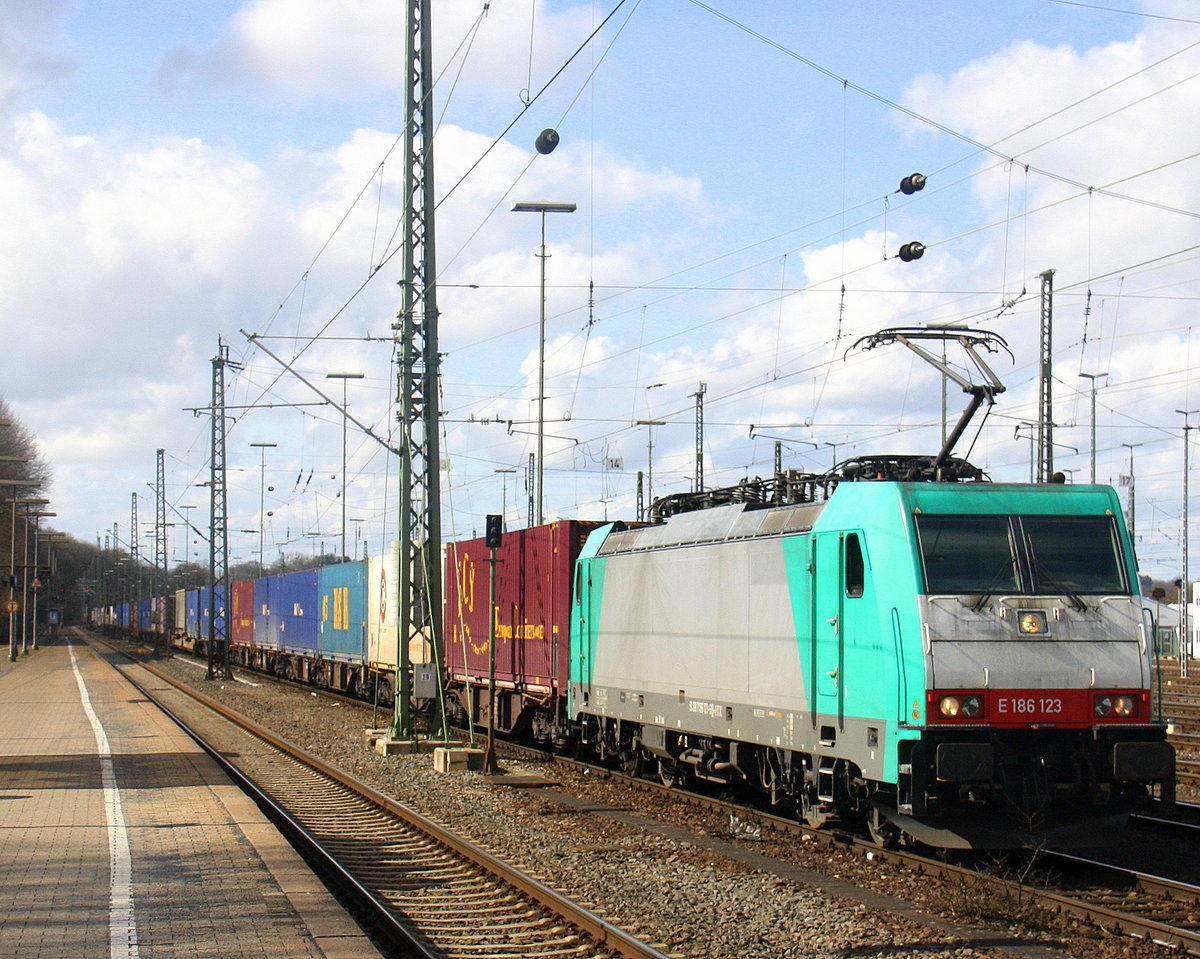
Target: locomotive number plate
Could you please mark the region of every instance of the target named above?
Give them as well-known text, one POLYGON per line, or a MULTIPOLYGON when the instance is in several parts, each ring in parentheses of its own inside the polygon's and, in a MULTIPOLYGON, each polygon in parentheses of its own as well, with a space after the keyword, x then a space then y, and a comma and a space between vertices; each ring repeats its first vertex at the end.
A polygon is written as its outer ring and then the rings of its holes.
POLYGON ((1089 719, 1087 691, 1082 690, 1020 690, 1002 693, 993 699, 992 721, 996 723, 1086 723, 1089 719))
POLYGON ((1008 696, 997 698, 997 713, 999 717, 1008 716, 1025 719, 1061 719, 1067 710, 1062 696, 1008 696))

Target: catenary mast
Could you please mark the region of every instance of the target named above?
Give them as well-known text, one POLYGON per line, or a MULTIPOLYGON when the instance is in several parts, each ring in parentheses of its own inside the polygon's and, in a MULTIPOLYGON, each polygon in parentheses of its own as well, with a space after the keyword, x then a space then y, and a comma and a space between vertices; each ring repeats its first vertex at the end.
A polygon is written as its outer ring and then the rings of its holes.
MULTIPOLYGON (((408 0, 405 61, 406 97, 404 138, 405 160, 405 233, 403 251, 402 307, 394 327, 398 370, 397 397, 400 425, 400 520, 398 585, 397 686, 390 736, 395 739, 412 738, 409 702, 411 692, 409 644, 412 639, 425 639, 424 647, 432 652, 436 677, 442 662, 440 483, 438 428, 439 424, 439 362, 437 328, 433 138, 431 25, 429 20, 430 0, 408 0)), ((442 709, 442 726, 445 734, 445 713, 442 709)))

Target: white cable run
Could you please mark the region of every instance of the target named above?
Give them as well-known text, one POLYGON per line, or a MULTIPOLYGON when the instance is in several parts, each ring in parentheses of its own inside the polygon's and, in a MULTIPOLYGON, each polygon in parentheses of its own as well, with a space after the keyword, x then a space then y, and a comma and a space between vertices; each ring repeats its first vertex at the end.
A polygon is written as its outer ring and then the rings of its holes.
POLYGON ((91 725, 96 741, 101 767, 110 856, 109 951, 110 959, 136 959, 139 955, 132 886, 132 866, 128 835, 120 794, 117 784, 109 741, 102 724, 92 705, 73 647, 68 647, 84 710, 91 725))

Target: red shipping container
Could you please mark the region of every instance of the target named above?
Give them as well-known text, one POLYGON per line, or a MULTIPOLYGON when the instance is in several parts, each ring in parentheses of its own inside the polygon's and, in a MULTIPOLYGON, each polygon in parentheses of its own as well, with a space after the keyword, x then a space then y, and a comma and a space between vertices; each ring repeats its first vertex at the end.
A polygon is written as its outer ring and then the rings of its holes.
POLYGON ((231 586, 232 599, 230 623, 230 642, 234 645, 254 646, 254 582, 250 581, 234 582, 231 586))
MULTIPOLYGON (((565 520, 537 527, 506 532, 496 553, 496 683, 522 690, 564 692, 568 683, 570 622, 574 565, 587 536, 603 522, 565 520)), ((489 550, 482 537, 445 546, 445 618, 446 658, 451 678, 487 685, 489 660, 489 550)))

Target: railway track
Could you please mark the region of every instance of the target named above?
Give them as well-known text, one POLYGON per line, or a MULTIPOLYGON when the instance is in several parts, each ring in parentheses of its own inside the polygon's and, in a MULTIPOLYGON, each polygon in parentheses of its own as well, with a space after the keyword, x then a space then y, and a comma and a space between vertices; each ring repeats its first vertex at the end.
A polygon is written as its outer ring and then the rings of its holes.
MULTIPOLYGON (((815 842, 854 852, 863 859, 893 865, 962 886, 977 887, 985 897, 988 886, 999 895, 1036 903, 1044 910, 1081 921, 1114 933, 1136 936, 1200 955, 1200 916, 1195 904, 1200 902, 1200 887, 1070 855, 1039 851, 1040 864, 1023 883, 1011 878, 1023 869, 1010 866, 1001 874, 905 849, 881 849, 869 841, 845 832, 814 830, 793 819, 771 815, 740 804, 627 776, 615 770, 554 756, 554 763, 585 768, 627 787, 659 795, 670 795, 676 800, 736 822, 743 829, 803 839, 810 846, 815 842)), ((549 757, 539 750, 503 743, 502 754, 516 758, 544 760, 549 757)))
POLYGON ((541 957, 664 959, 663 954, 525 874, 415 812, 171 678, 143 662, 121 669, 143 694, 161 707, 242 783, 251 783, 260 804, 302 844, 377 921, 405 955, 445 959, 541 957), (150 678, 134 678, 134 669, 144 670, 150 678), (237 755, 236 768, 224 756, 237 755))

